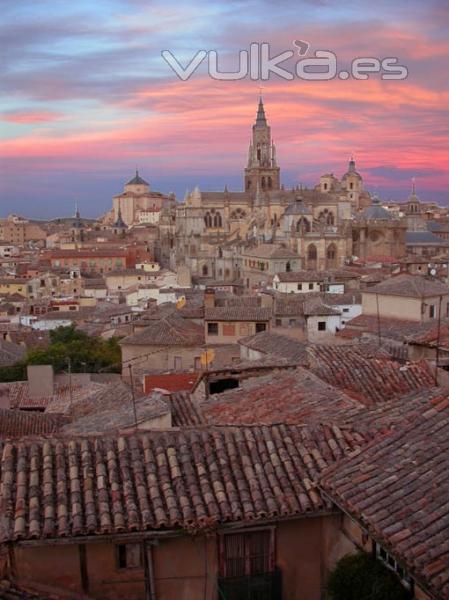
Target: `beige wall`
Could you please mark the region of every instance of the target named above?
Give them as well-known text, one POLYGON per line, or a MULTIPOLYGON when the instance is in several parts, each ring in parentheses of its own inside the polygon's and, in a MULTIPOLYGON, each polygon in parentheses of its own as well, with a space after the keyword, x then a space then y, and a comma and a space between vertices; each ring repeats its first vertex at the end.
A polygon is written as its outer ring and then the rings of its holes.
POLYGON ((141 370, 171 370, 175 369, 175 357, 180 357, 181 363, 178 360, 179 370, 189 370, 195 368, 195 357, 199 358, 204 351, 203 347, 162 346, 140 345, 130 345, 122 344, 122 353, 123 377, 129 377, 129 364, 133 366, 133 372, 137 373, 141 370))
MULTIPOLYGON (((393 318, 405 320, 410 320, 419 322, 431 320, 429 313, 429 305, 435 306, 435 315, 434 320, 438 319, 438 314, 440 298, 439 296, 424 299, 416 298, 411 298, 389 295, 378 294, 378 309, 377 304, 376 294, 364 291, 362 293, 362 314, 377 316, 379 309, 379 314, 381 318, 393 318), (424 302, 424 313, 422 313, 422 306, 424 302)), ((441 305, 441 317, 446 316, 449 299, 449 295, 443 297, 441 305)))

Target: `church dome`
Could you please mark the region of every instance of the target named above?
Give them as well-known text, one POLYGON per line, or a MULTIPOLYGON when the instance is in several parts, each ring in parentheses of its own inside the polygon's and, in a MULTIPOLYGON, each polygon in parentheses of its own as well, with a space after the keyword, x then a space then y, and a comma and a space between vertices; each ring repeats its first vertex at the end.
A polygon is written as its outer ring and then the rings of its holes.
POLYGON ((381 206, 379 198, 374 198, 371 206, 368 207, 362 212, 361 217, 368 220, 391 220, 394 218, 391 212, 381 206))
POLYGON ((148 186, 150 184, 144 180, 144 179, 140 177, 138 170, 136 170, 136 174, 135 175, 131 180, 126 183, 126 185, 144 185, 148 186))
POLYGON ((362 178, 360 174, 356 171, 355 166, 355 161, 353 157, 352 156, 349 162, 348 169, 348 170, 342 177, 342 181, 345 181, 349 176, 353 176, 360 180, 362 180, 362 178))

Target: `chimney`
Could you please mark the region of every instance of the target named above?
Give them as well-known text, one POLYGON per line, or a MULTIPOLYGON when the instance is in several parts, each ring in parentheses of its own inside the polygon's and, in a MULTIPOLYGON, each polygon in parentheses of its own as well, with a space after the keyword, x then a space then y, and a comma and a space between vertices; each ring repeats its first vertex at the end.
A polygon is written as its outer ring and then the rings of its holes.
POLYGON ((206 288, 204 294, 204 307, 207 308, 211 308, 215 307, 215 290, 211 288, 206 288))
POLYGON ((27 376, 29 388, 29 398, 39 398, 53 396, 54 392, 54 380, 53 365, 27 365, 27 376))

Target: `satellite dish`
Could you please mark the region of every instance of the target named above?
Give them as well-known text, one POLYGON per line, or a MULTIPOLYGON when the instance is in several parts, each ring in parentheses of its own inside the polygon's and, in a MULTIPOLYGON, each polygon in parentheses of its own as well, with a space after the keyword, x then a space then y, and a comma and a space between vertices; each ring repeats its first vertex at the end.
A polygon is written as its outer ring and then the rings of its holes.
POLYGON ((433 276, 437 275, 436 274, 436 269, 432 268, 430 271, 430 274, 433 276))

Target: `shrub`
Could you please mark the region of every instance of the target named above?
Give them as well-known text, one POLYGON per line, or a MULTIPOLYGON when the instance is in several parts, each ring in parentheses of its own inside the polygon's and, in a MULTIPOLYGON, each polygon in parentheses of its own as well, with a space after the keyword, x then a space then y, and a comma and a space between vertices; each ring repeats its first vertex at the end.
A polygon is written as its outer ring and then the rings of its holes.
POLYGON ((408 600, 412 598, 412 594, 401 584, 397 576, 379 561, 364 553, 345 555, 336 565, 329 578, 328 589, 332 600, 408 600))

